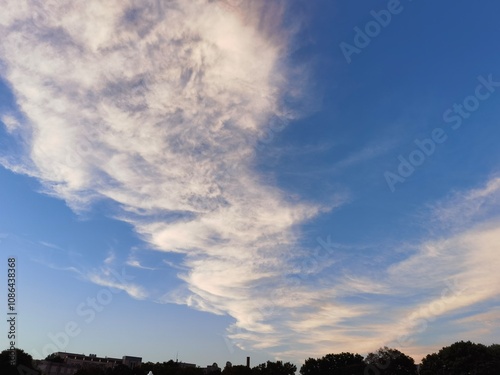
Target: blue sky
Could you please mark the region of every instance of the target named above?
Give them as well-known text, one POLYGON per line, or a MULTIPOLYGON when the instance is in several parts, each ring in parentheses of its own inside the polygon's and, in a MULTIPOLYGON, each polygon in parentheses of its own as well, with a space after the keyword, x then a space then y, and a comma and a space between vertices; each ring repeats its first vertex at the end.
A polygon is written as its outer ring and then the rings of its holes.
POLYGON ((233 0, 68 2, 7 1, 0 17, 0 179, 0 247, 3 257, 16 256, 18 265, 18 345, 38 359, 56 350, 112 356, 137 355, 154 362, 176 358, 203 366, 215 362, 241 364, 250 355, 254 364, 277 358, 302 364, 305 358, 346 351, 365 354, 387 344, 419 359, 459 339, 492 344, 499 336, 500 154, 499 150, 500 56, 494 48, 500 36, 497 2, 440 1, 243 1, 233 0))

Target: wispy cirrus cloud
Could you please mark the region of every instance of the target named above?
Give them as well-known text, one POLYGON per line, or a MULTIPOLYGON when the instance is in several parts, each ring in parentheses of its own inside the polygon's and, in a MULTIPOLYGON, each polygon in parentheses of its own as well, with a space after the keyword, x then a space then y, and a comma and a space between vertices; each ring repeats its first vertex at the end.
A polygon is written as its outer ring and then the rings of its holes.
MULTIPOLYGON (((413 249, 402 261, 395 261, 389 257, 385 263, 373 264, 374 269, 351 268, 348 264, 336 264, 337 269, 343 269, 344 277, 316 280, 317 285, 329 285, 327 290, 316 288, 318 300, 308 300, 311 314, 303 313, 296 314, 297 320, 288 319, 288 332, 293 332, 296 345, 292 348, 285 348, 279 355, 289 357, 316 356, 321 353, 349 350, 365 353, 383 345, 400 348, 414 357, 418 361, 426 354, 437 350, 451 339, 478 339, 495 335, 481 335, 485 327, 477 328, 477 323, 484 316, 489 317, 489 321, 496 321, 500 280, 496 270, 500 265, 500 259, 497 255, 500 236, 500 218, 498 214, 498 194, 500 190, 494 176, 482 186, 467 191, 457 192, 431 206, 428 217, 440 218, 430 238, 421 240, 413 245, 413 249), (439 326, 448 332, 448 336, 429 339, 430 334, 439 326)), ((315 294, 308 292, 309 297, 315 294)))
POLYGON ((481 221, 496 214, 496 209, 500 201, 500 177, 493 175, 484 186, 466 191, 458 191, 451 194, 449 198, 437 204, 433 207, 431 205, 431 224, 436 224, 441 227, 444 225, 448 228, 456 228, 460 230, 465 226, 469 225, 473 220, 481 221))
MULTIPOLYGON (((148 244, 161 251, 185 254, 180 277, 186 285, 178 290, 166 291, 163 301, 187 304, 199 309, 234 316, 238 326, 255 333, 274 331, 271 325, 263 321, 258 304, 267 300, 267 287, 287 271, 299 233, 298 226, 316 215, 321 208, 306 202, 292 202, 275 186, 264 183, 252 165, 255 146, 273 117, 285 123, 294 118, 293 111, 283 105, 283 96, 298 96, 300 91, 290 83, 286 54, 290 36, 277 27, 285 9, 285 2, 242 4, 230 11, 221 3, 198 0, 190 2, 130 1, 71 3, 25 1, 6 5, 0 17, 1 32, 5 36, 0 52, 3 63, 3 76, 11 83, 18 105, 26 120, 20 127, 10 126, 9 130, 22 138, 24 148, 15 156, 3 155, 3 166, 39 178, 46 192, 65 200, 75 211, 84 210, 98 200, 112 200, 120 207, 115 217, 130 223, 148 244)), ((109 271, 89 274, 88 278, 96 284, 123 289, 134 298, 145 298, 145 293, 136 285, 117 284, 109 280, 109 271)), ((140 260, 133 258, 129 266, 141 266, 140 260)), ((115 261, 108 257, 106 263, 115 261)))
POLYGON ((108 288, 120 290, 126 292, 130 296, 136 299, 144 299, 148 297, 147 291, 142 287, 136 283, 131 282, 129 279, 133 279, 133 278, 119 273, 115 270, 109 267, 103 267, 101 268, 92 270, 85 275, 85 278, 89 281, 95 284, 108 288))
MULTIPOLYGON (((65 200, 75 211, 84 210, 100 199, 116 203, 115 217, 130 223, 148 244, 159 251, 183 254, 182 264, 175 264, 183 286, 156 296, 149 295, 139 279, 132 282, 117 282, 110 267, 114 257, 86 275, 95 284, 122 290, 137 299, 148 298, 187 305, 206 312, 231 315, 235 322, 229 329, 229 338, 242 347, 266 349, 279 356, 294 358, 346 350, 364 352, 407 335, 418 341, 420 333, 415 319, 434 319, 498 296, 498 249, 500 226, 491 216, 479 214, 498 204, 499 183, 492 179, 485 188, 457 195, 453 201, 434 206, 433 217, 439 217, 443 228, 464 213, 476 213, 486 221, 480 226, 463 221, 460 232, 449 233, 415 244, 413 253, 401 262, 379 265, 377 270, 352 271, 349 259, 332 257, 312 266, 309 261, 311 251, 299 247, 300 225, 344 201, 322 207, 299 199, 290 200, 285 192, 265 181, 254 167, 255 148, 270 121, 277 118, 284 123, 300 115, 284 105, 283 97, 301 98, 300 68, 290 66, 286 56, 293 35, 279 23, 286 10, 286 2, 148 1, 114 1, 104 2, 7 1, 0 16, 2 76, 11 83, 24 122, 4 121, 10 133, 23 140, 18 155, 0 155, 3 166, 40 179, 47 193, 65 200), (441 297, 448 280, 454 280, 468 292, 441 297), (445 306, 433 314, 424 309, 435 301, 445 306)), ((346 168, 382 154, 383 148, 367 148, 336 166, 346 168)), ((139 252, 128 258, 128 266, 144 268, 139 252)))
POLYGON ((14 116, 12 114, 6 113, 5 115, 4 113, 0 119, 4 124, 6 128, 6 130, 10 133, 12 133, 20 127, 20 123, 18 119, 14 116))

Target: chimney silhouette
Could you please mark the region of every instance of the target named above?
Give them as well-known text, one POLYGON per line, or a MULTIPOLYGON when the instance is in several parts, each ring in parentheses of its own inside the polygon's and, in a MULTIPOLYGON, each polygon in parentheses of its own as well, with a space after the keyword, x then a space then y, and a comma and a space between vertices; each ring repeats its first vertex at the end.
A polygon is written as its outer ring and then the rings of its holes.
POLYGON ((246 361, 246 367, 249 368, 250 368, 250 358, 251 357, 247 356, 246 361))

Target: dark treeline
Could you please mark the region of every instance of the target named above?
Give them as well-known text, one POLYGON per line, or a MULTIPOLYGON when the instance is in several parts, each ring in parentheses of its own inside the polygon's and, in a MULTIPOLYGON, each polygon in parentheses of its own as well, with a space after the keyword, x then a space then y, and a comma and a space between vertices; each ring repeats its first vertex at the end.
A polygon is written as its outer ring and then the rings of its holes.
MULTIPOLYGON (((112 369, 90 368, 84 368, 79 370, 75 375, 147 375, 150 371, 155 375, 204 375, 208 373, 204 369, 199 367, 191 367, 169 360, 171 361, 160 363, 155 363, 149 362, 143 363, 140 367, 132 369, 121 365, 112 369)), ((211 370, 208 374, 212 375, 294 375, 297 369, 296 366, 288 362, 284 363, 281 361, 273 362, 269 361, 252 368, 241 365, 227 365, 222 369, 211 370)))
MULTIPOLYGON (((415 364, 414 359, 398 350, 384 347, 370 353, 366 357, 353 353, 328 354, 319 358, 308 358, 299 369, 300 375, 441 375, 500 375, 500 345, 496 344, 487 346, 470 342, 461 341, 443 348, 436 353, 430 354, 423 358, 419 366, 415 364)), ((116 366, 112 369, 107 369, 96 367, 87 367, 79 369, 75 375, 147 375, 150 371, 155 375, 203 375, 207 374, 207 370, 197 367, 191 367, 171 360, 163 363, 147 362, 136 368, 132 369, 123 365, 116 366)), ((217 369, 210 371, 208 375, 294 375, 297 370, 296 366, 288 362, 276 361, 268 361, 252 368, 241 365, 232 366, 228 363, 223 369, 217 369)), ((0 355, 0 375, 19 375, 16 367, 10 365, 10 350, 4 350, 0 355)), ((32 357, 24 351, 17 349, 17 363, 36 371, 32 357)), ((64 362, 61 358, 50 355, 45 360, 56 362, 64 362)))
MULTIPOLYGON (((11 356, 11 350, 5 350, 0 353, 0 375, 19 375, 18 367, 10 365, 12 359, 11 356)), ((16 349, 16 359, 17 366, 23 366, 21 367, 34 370, 33 362, 33 358, 31 356, 20 349, 16 349)))
POLYGON ((489 375, 500 374, 500 345, 494 344, 490 346, 461 341, 447 347, 442 348, 438 353, 427 355, 422 361, 421 375, 446 374, 455 374, 459 375, 466 374, 489 375))

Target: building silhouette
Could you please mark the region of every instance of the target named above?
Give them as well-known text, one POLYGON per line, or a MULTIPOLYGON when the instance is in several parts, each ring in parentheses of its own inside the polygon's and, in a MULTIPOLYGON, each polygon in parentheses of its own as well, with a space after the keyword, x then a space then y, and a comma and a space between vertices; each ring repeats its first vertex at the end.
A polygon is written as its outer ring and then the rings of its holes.
POLYGON ((42 360, 37 362, 38 369, 41 371, 42 375, 72 375, 77 372, 80 368, 95 366, 103 368, 113 368, 119 365, 124 365, 130 368, 134 368, 140 366, 142 362, 142 357, 124 356, 121 359, 109 357, 99 357, 95 354, 91 354, 87 355, 81 354, 62 352, 57 352, 52 355, 55 357, 60 357, 62 361, 58 362, 47 360, 42 360))

